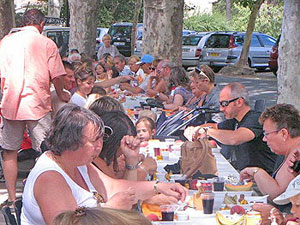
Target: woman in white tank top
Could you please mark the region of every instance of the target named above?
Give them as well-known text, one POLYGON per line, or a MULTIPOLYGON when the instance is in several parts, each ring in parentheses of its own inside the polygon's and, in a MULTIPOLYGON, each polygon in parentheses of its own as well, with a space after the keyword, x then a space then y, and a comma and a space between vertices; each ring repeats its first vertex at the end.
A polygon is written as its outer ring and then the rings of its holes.
MULTIPOLYGON (((52 220, 60 213, 67 210, 74 210, 79 206, 93 207, 102 204, 103 207, 107 207, 123 209, 129 209, 139 200, 143 200, 151 197, 159 192, 169 196, 173 196, 183 201, 188 191, 179 184, 173 184, 153 182, 119 180, 113 179, 107 176, 94 167, 91 163, 100 154, 103 144, 104 126, 101 118, 88 110, 72 104, 67 104, 56 113, 53 124, 48 132, 46 141, 50 150, 44 153, 38 160, 28 177, 23 194, 23 205, 21 219, 22 225, 30 224, 34 225, 51 224, 52 220)), ((139 143, 136 138, 127 136, 123 144, 128 151, 133 151, 137 156, 139 149, 139 143)), ((127 166, 133 170, 136 170, 138 162, 134 157, 127 162, 127 166)))

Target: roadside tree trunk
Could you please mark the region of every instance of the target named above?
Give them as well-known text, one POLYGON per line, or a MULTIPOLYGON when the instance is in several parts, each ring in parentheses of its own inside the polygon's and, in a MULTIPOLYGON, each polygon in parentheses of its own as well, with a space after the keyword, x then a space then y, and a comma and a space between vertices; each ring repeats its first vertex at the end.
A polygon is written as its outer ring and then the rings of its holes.
POLYGON ((61 7, 62 9, 64 2, 64 1, 65 0, 48 0, 48 16, 51 17, 60 18, 61 7))
POLYGON ((0 40, 6 35, 8 34, 12 27, 13 28, 15 26, 14 21, 15 21, 14 16, 14 8, 11 8, 14 6, 13 1, 14 0, 1 0, 0 3, 0 40))
POLYGON ((259 10, 264 0, 257 0, 256 4, 253 7, 250 15, 246 33, 245 36, 244 44, 242 50, 241 55, 236 65, 238 67, 243 67, 248 65, 248 58, 251 41, 253 32, 255 27, 255 23, 257 16, 259 10))
POLYGON ((162 58, 167 58, 171 60, 175 65, 182 65, 182 40, 183 18, 183 12, 184 0, 144 0, 144 12, 143 35, 143 46, 142 50, 143 54, 151 54, 155 57, 162 58))
POLYGON ((226 0, 226 11, 227 21, 230 22, 231 18, 231 0, 226 0))
POLYGON ((134 49, 136 40, 136 28, 138 21, 139 16, 142 5, 143 0, 136 0, 134 12, 133 24, 132 28, 131 39, 131 55, 135 54, 134 53, 134 49))
POLYGON ((76 0, 69 0, 70 16, 70 30, 69 45, 69 49, 77 48, 80 53, 85 53, 88 57, 92 57, 96 54, 95 49, 96 45, 97 17, 97 12, 98 2, 94 0, 84 0, 80 1, 76 0))
POLYGON ((299 65, 300 59, 300 0, 284 0, 284 7, 282 29, 282 33, 279 45, 279 68, 277 77, 278 85, 278 103, 288 103, 293 104, 300 111, 300 99, 299 95, 300 91, 300 67, 299 65))
POLYGON ((249 51, 253 32, 255 27, 255 22, 260 8, 264 0, 257 0, 253 7, 252 8, 248 24, 247 29, 244 40, 244 43, 240 57, 238 61, 235 65, 231 65, 224 67, 220 70, 220 73, 228 75, 255 75, 255 74, 254 70, 249 67, 248 60, 249 51))

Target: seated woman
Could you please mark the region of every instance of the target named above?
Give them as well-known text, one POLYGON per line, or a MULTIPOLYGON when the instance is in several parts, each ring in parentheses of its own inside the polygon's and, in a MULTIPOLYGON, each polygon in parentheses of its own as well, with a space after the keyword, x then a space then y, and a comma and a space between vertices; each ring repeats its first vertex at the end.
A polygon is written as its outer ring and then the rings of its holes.
POLYGON ((169 81, 169 90, 171 91, 171 95, 169 97, 169 101, 167 101, 163 102, 165 110, 166 109, 175 109, 180 106, 183 106, 192 96, 192 94, 189 87, 189 78, 186 73, 184 69, 181 67, 173 67, 170 74, 169 81))
MULTIPOLYGON (((129 151, 129 152, 124 149, 124 137, 128 135, 132 136, 136 136, 136 131, 134 125, 127 115, 120 111, 113 111, 111 112, 102 113, 101 117, 105 125, 106 126, 112 128, 112 134, 107 137, 104 142, 102 150, 98 158, 96 158, 93 162, 100 170, 111 177, 115 178, 119 178, 134 180, 145 180, 146 177, 153 175, 157 168, 155 160, 150 157, 145 159, 137 152, 129 151), (126 164, 139 164, 138 167, 134 169, 129 168, 124 165, 126 164), (141 162, 139 165, 140 160, 141 162)), ((94 111, 97 115, 97 110, 93 108, 94 111)))
MULTIPOLYGON (((31 171, 26 182, 23 194, 23 203, 21 221, 23 225, 29 224, 34 225, 51 224, 53 220, 59 213, 69 210, 74 210, 80 206, 91 207, 95 207, 101 203, 103 207, 108 207, 122 209, 129 209, 135 204, 138 199, 143 200, 152 197, 158 192, 175 197, 184 201, 188 191, 179 184, 173 184, 144 181, 131 181, 118 179, 114 179, 104 174, 91 164, 94 159, 100 154, 103 145, 104 125, 100 117, 91 112, 91 111, 73 104, 67 104, 58 111, 55 117, 52 125, 47 135, 47 143, 51 150, 42 154, 31 171)), ((132 151, 137 152, 139 148, 138 142, 134 142, 133 137, 128 137, 124 143, 124 147, 128 151, 132 151)), ((126 165, 134 168, 137 165, 126 165)))
MULTIPOLYGON (((198 92, 203 93, 204 93, 197 102, 196 100, 189 108, 193 108, 196 106, 207 108, 213 108, 217 110, 220 109, 220 105, 219 100, 220 90, 218 86, 216 85, 215 80, 215 74, 212 69, 208 66, 207 65, 203 65, 200 67, 196 67, 196 69, 189 75, 193 78, 190 79, 195 83, 191 83, 191 85, 195 86, 198 90, 198 92)), ((191 123, 191 125, 199 125, 204 123, 205 122, 217 122, 215 123, 221 122, 225 119, 222 113, 215 113, 213 114, 208 114, 201 116, 199 116, 196 120, 191 123)))
MULTIPOLYGON (((254 180, 262 194, 269 195, 270 200, 272 200, 284 192, 291 180, 297 176, 300 172, 289 173, 289 158, 294 157, 294 152, 300 147, 300 113, 293 105, 287 104, 278 104, 265 110, 260 117, 260 121, 263 125, 264 135, 264 139, 263 139, 274 153, 284 156, 284 160, 275 172, 274 172, 272 177, 263 169, 255 167, 249 167, 242 170, 239 177, 243 180, 254 180)), ((283 211, 289 211, 291 205, 286 205, 278 207, 283 211)))

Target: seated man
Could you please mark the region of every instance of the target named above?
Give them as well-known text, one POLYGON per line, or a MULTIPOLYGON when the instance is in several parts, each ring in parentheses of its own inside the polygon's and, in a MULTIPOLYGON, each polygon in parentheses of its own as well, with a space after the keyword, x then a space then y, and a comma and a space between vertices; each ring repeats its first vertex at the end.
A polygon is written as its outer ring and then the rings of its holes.
POLYGON ((133 63, 136 65, 131 64, 135 61, 132 56, 129 61, 129 64, 131 71, 135 78, 137 83, 124 83, 120 84, 121 91, 122 90, 126 90, 131 92, 134 94, 143 93, 146 91, 148 82, 150 77, 149 74, 153 71, 150 71, 149 67, 150 67, 154 59, 153 55, 146 54, 144 55, 143 55, 140 61, 133 63))
POLYGON ((198 129, 195 136, 199 137, 200 131, 204 129, 206 135, 216 140, 222 144, 227 145, 234 146, 231 161, 236 168, 236 169, 241 170, 246 167, 253 166, 262 168, 270 174, 273 172, 275 162, 277 157, 269 148, 263 140, 263 132, 262 125, 260 125, 258 121, 260 115, 261 114, 250 109, 248 94, 244 86, 239 83, 232 83, 225 86, 220 93, 220 110, 224 113, 226 120, 223 122, 216 124, 207 124, 201 125, 202 129, 198 129))

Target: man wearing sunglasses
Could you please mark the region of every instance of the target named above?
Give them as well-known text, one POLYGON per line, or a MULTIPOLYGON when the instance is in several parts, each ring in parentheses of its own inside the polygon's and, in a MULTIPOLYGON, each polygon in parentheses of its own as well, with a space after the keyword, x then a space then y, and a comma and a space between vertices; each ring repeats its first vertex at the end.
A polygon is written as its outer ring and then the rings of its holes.
POLYGON ((196 130, 198 133, 204 130, 204 134, 199 135, 202 137, 206 134, 208 136, 218 141, 221 145, 230 146, 230 149, 233 149, 231 159, 232 164, 239 170, 246 168, 244 167, 254 166, 265 169, 269 173, 273 172, 275 162, 277 157, 268 147, 265 142, 262 141, 263 137, 263 130, 258 121, 260 114, 261 113, 251 110, 249 103, 249 97, 247 91, 243 85, 239 83, 231 83, 224 87, 220 93, 220 110, 224 113, 226 120, 223 122, 216 124, 205 124, 199 127, 204 128, 196 130))

